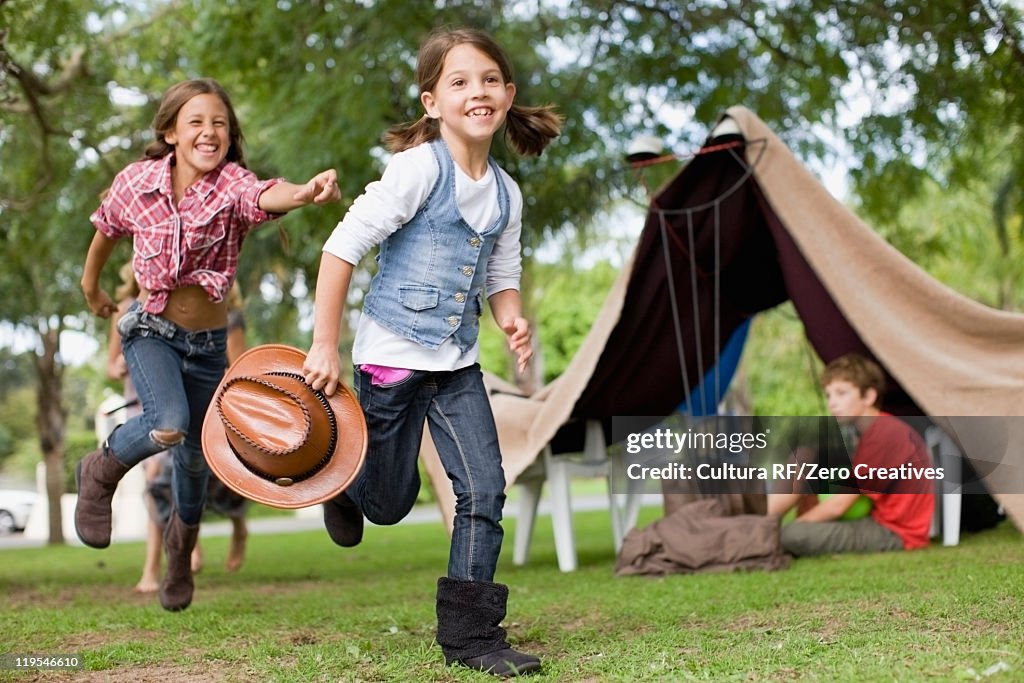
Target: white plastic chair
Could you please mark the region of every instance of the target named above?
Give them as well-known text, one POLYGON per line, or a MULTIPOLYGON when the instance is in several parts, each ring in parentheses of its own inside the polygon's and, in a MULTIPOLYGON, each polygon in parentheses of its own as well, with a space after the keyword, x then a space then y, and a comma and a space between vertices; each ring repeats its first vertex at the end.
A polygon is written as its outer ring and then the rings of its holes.
POLYGON ((957 546, 959 542, 961 517, 961 505, 962 453, 949 435, 938 426, 933 425, 925 429, 925 441, 935 465, 943 469, 944 476, 936 485, 937 501, 932 526, 932 537, 938 536, 941 532, 944 546, 957 546))
POLYGON ((526 563, 543 485, 547 480, 558 565, 562 572, 572 572, 578 567, 573 527, 570 485, 572 476, 607 477, 614 549, 619 552, 626 532, 636 524, 643 493, 641 486, 622 475, 624 465, 622 455, 617 451, 609 455, 601 423, 595 419, 586 422, 585 441, 581 459, 552 454, 550 446, 545 447, 537 461, 516 479, 521 497, 514 542, 513 561, 518 567, 526 563), (629 490, 624 493, 613 492, 612 480, 627 483, 629 490), (612 477, 617 471, 621 475, 612 477))

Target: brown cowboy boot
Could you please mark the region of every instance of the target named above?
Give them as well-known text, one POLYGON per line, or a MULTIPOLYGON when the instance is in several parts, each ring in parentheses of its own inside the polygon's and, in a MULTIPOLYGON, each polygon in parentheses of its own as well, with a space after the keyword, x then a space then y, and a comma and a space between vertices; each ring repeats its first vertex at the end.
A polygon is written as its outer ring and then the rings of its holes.
POLYGON ((186 525, 178 515, 176 511, 172 511, 170 518, 164 530, 164 546, 167 558, 167 569, 159 591, 160 602, 163 608, 169 611, 180 611, 188 607, 192 600, 194 585, 191 564, 191 555, 198 537, 199 525, 186 525))
POLYGON ((109 546, 111 534, 111 501, 118 483, 130 468, 116 458, 105 444, 98 449, 85 456, 76 466, 75 475, 78 494, 75 512, 75 527, 77 535, 85 545, 95 548, 105 548, 109 546))

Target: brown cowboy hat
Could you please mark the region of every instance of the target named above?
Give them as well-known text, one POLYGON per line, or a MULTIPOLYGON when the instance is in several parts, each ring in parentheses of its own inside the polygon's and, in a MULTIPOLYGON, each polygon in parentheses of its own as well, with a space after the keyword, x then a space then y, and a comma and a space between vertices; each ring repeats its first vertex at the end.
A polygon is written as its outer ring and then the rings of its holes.
POLYGON ((311 506, 334 498, 351 484, 363 464, 367 445, 367 428, 357 398, 348 387, 340 384, 334 395, 328 397, 306 384, 302 370, 305 353, 285 345, 269 344, 255 347, 243 353, 231 366, 220 383, 208 409, 202 431, 203 451, 211 470, 224 484, 244 497, 273 507, 290 509, 311 506))

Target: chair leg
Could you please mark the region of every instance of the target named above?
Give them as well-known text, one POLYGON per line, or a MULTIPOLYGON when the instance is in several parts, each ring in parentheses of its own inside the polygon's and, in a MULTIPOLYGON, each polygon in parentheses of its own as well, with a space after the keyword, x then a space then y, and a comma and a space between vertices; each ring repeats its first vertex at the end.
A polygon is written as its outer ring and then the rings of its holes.
MULTIPOLYGON (((929 455, 934 466, 939 466, 940 454, 940 441, 942 432, 940 428, 934 425, 927 428, 924 433, 924 437, 929 455)), ((934 511, 928 538, 936 538, 941 535, 942 531, 943 500, 942 491, 943 485, 940 481, 936 488, 936 499, 934 511)))
POLYGON ((636 524, 644 495, 643 482, 629 479, 626 473, 627 463, 621 452, 610 455, 610 466, 608 479, 609 491, 609 502, 612 519, 613 542, 616 553, 620 550, 625 536, 636 524))
POLYGON ((957 546, 959 542, 961 518, 961 492, 959 483, 962 479, 962 465, 959 450, 948 436, 943 434, 944 438, 940 442, 940 452, 939 459, 944 472, 944 477, 941 484, 942 490, 942 533, 944 546, 957 546))
POLYGON ((577 566, 571 505, 570 480, 567 464, 552 457, 550 448, 546 447, 543 453, 545 468, 549 485, 549 494, 551 502, 551 512, 557 559, 561 572, 573 572, 577 566))
POLYGON ((513 563, 517 566, 522 566, 527 562, 539 502, 543 486, 544 477, 536 477, 522 482, 518 482, 520 495, 519 513, 516 523, 513 554, 513 563))
POLYGON ((942 495, 943 501, 942 505, 943 511, 943 545, 948 546, 955 546, 959 545, 961 509, 961 493, 946 493, 942 495))
POLYGON ((935 464, 943 469, 944 477, 937 487, 936 513, 933 519, 932 535, 937 536, 940 529, 944 546, 957 546, 959 542, 961 517, 961 499, 960 482, 962 478, 962 455, 953 440, 939 426, 932 426, 925 430, 925 440, 935 464))

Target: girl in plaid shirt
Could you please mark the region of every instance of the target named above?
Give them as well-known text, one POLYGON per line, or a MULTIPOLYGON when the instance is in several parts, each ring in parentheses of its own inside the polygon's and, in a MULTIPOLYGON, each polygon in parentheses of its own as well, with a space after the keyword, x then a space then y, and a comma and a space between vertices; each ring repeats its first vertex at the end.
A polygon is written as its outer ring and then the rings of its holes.
POLYGON ((176 612, 189 606, 194 590, 189 558, 195 544, 206 494, 208 471, 199 441, 203 419, 226 366, 227 295, 236 275, 238 257, 244 238, 253 227, 310 203, 323 204, 340 199, 335 169, 325 170, 301 186, 279 179, 261 180, 245 167, 242 132, 226 91, 212 78, 179 82, 164 94, 153 123, 155 139, 145 150, 145 158, 122 169, 91 219, 97 231, 88 251, 81 284, 89 309, 105 319, 116 311, 116 304, 99 285, 99 276, 117 240, 130 235, 134 244, 133 271, 141 290, 138 300, 118 321, 123 353, 144 411, 115 430, 100 448, 86 456, 75 470, 79 494, 75 514, 76 533, 85 545, 102 549, 110 544, 111 499, 120 479, 136 463, 167 448, 172 452, 174 508, 163 535, 169 565, 159 591, 162 607, 176 612))

